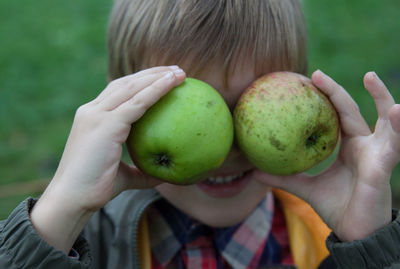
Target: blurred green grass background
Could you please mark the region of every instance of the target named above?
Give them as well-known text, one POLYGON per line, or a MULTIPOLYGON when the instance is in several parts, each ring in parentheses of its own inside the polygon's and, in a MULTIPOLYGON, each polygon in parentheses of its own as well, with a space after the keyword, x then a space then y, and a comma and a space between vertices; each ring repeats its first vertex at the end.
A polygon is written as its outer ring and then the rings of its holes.
MULTIPOLYGON (((0 1, 0 31, 2 38, 0 45, 0 189, 9 184, 51 179, 62 153, 77 107, 93 99, 106 85, 106 68, 107 62, 105 33, 112 1, 100 0, 77 1, 79 0, 61 1, 41 0, 34 4, 24 1, 0 1)), ((398 103, 400 99, 400 22, 398 18, 400 7, 400 1, 394 0, 375 1, 371 0, 336 1, 324 0, 303 0, 309 35, 309 48, 310 70, 321 69, 346 88, 359 105, 362 113, 370 125, 374 125, 377 116, 373 101, 363 88, 362 77, 367 71, 374 70, 383 79, 398 103)), ((4 219, 18 203, 29 195, 39 195, 39 191, 33 192, 28 193, 10 194, 0 199, 0 219, 4 219)), ((400 169, 397 165, 392 176, 393 197, 400 197, 400 169)))

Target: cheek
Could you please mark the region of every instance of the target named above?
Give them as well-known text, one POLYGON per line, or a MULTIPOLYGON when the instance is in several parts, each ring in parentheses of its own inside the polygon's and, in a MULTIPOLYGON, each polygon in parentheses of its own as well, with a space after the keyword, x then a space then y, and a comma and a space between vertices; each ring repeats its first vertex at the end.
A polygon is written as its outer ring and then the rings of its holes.
POLYGON ((165 183, 164 183, 155 187, 158 192, 163 196, 171 196, 175 194, 175 193, 179 193, 179 188, 171 184, 165 183))
POLYGON ((158 192, 165 198, 173 204, 179 208, 179 204, 184 204, 188 202, 193 194, 194 185, 183 186, 175 185, 167 183, 163 183, 155 187, 158 192))

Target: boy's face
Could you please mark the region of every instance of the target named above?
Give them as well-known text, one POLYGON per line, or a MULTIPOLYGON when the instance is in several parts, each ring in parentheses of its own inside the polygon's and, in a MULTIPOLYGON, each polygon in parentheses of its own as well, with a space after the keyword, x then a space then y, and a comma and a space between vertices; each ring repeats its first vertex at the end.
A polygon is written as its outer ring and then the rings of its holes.
MULTIPOLYGON (((249 172, 254 168, 239 151, 238 147, 234 144, 228 156, 222 166, 211 174, 211 178, 203 182, 197 184, 186 186, 181 186, 165 183, 156 187, 159 192, 171 203, 180 210, 201 222, 210 226, 221 227, 233 225, 245 219, 265 196, 269 188, 256 180, 252 179, 249 172)), ((204 74, 197 77, 199 79, 211 85, 221 94, 232 112, 240 96, 250 83, 255 80, 252 63, 243 63, 228 79, 228 86, 224 88, 223 81, 223 74, 222 69, 215 65, 204 74)), ((185 65, 180 66, 185 70, 185 65)))

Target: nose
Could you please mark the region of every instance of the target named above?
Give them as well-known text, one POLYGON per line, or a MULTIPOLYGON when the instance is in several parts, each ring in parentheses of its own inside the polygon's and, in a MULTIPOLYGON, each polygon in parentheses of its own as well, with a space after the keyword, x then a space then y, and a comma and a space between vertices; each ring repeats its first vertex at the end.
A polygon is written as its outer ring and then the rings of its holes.
POLYGON ((236 106, 232 105, 227 107, 229 108, 229 109, 231 113, 231 114, 233 118, 233 115, 235 107, 236 106))
POLYGON ((243 156, 242 155, 242 154, 238 145, 237 144, 235 138, 232 145, 232 146, 229 153, 228 158, 236 159, 243 156))
POLYGON ((233 172, 231 171, 239 172, 237 171, 242 172, 253 168, 254 167, 241 152, 239 148, 236 143, 237 142, 234 142, 229 153, 220 169, 220 170, 224 171, 228 171, 233 172))

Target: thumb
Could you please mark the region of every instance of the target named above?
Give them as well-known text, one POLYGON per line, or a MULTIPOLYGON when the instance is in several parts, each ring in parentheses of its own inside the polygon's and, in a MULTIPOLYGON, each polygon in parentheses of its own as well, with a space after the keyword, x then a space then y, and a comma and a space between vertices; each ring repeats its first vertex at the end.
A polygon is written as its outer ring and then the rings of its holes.
POLYGON ((312 177, 304 173, 297 174, 288 176, 274 175, 268 174, 258 169, 255 169, 252 174, 253 178, 261 183, 269 186, 274 188, 278 188, 284 190, 302 198, 311 190, 307 189, 310 187, 310 180, 312 180, 312 177))
POLYGON ((116 178, 114 190, 114 197, 123 191, 130 189, 141 189, 152 188, 164 182, 163 181, 147 175, 143 173, 135 166, 126 164, 126 163, 121 161, 119 167, 118 172, 116 178))
POLYGON ((282 188, 284 184, 283 180, 285 179, 283 178, 285 177, 268 174, 258 169, 254 169, 252 173, 252 178, 258 181, 263 184, 267 185, 271 187, 278 188, 282 188))

